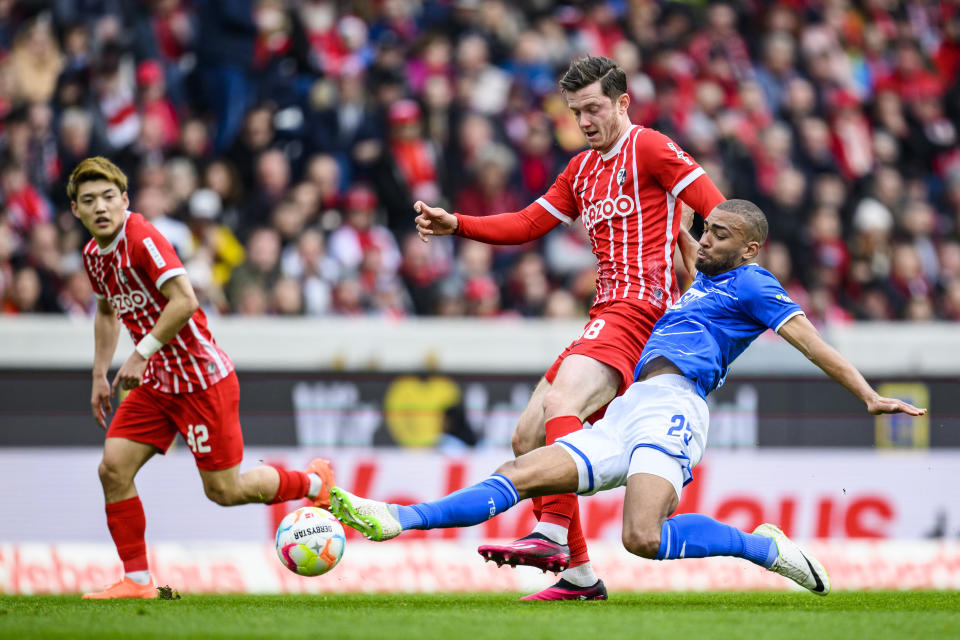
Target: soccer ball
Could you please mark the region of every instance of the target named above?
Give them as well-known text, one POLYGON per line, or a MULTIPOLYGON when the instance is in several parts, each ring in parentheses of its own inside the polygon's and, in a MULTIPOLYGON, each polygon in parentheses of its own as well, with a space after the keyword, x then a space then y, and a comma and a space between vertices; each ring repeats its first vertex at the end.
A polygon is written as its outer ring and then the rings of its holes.
POLYGON ((291 571, 303 576, 316 576, 324 574, 334 568, 342 557, 345 546, 345 535, 342 525, 333 515, 322 509, 314 507, 302 507, 286 515, 279 525, 276 536, 276 551, 282 563, 291 571))

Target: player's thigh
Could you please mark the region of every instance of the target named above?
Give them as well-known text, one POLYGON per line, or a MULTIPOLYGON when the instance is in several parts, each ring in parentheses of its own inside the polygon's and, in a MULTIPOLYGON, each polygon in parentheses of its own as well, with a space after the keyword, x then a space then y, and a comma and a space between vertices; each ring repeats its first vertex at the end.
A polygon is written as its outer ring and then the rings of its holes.
POLYGON ((545 444, 545 435, 543 405, 544 399, 552 386, 542 377, 534 390, 516 425, 512 440, 514 454, 519 456, 545 444))
POLYGON ((553 386, 547 401, 547 416, 576 414, 581 418, 594 422, 602 417, 603 409, 613 397, 624 392, 633 381, 634 370, 655 322, 662 312, 648 305, 616 301, 593 309, 584 330, 562 353, 544 376, 553 386))
POLYGON ((697 392, 693 382, 679 375, 662 375, 632 385, 625 394, 612 402, 602 423, 609 422, 617 425, 617 432, 622 448, 629 453, 628 476, 639 474, 655 475, 665 480, 673 487, 675 498, 679 499, 683 486, 692 480, 694 467, 699 463, 706 445, 709 417, 706 402, 697 392))
POLYGON ((157 391, 141 386, 130 391, 119 405, 109 425, 104 442, 104 453, 101 465, 101 475, 108 474, 120 478, 127 477, 132 478, 143 464, 157 452, 165 452, 173 442, 177 432, 175 425, 164 412, 164 402, 157 391))
POLYGON ((171 411, 180 432, 194 456, 198 469, 205 471, 227 470, 239 464, 243 456, 243 441, 239 418, 239 386, 235 373, 231 374, 207 389, 177 396, 175 404, 171 411))
POLYGON ((562 362, 549 392, 544 399, 544 413, 547 418, 562 415, 576 415, 582 420, 608 404, 616 395, 621 383, 621 375, 615 368, 590 356, 578 354, 569 354, 562 362))
POLYGON ((500 466, 495 472, 510 479, 518 493, 518 499, 522 500, 529 497, 574 492, 578 485, 578 469, 570 452, 556 444, 538 448, 500 466))

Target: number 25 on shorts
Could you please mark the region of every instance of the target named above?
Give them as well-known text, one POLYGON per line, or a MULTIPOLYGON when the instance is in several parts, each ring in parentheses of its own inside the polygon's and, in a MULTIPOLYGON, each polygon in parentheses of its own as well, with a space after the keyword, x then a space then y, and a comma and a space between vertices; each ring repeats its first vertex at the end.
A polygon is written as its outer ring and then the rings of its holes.
POLYGON ((207 425, 199 424, 197 425, 188 425, 186 435, 187 444, 194 453, 209 453, 212 449, 207 443, 209 437, 207 425))
POLYGON ((580 336, 579 339, 594 339, 598 337, 600 332, 605 325, 605 320, 598 318, 588 325, 584 331, 580 336))
POLYGON ((682 437, 684 444, 689 444, 692 434, 689 423, 688 423, 683 415, 677 414, 672 417, 671 420, 672 427, 667 431, 667 435, 680 438, 682 437))

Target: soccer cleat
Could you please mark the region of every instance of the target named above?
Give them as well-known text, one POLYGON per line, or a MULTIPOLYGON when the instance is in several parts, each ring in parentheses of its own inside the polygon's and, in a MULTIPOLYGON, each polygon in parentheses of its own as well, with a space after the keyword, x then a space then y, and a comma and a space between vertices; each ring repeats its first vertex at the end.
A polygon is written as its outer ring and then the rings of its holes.
POLYGON ((520 565, 536 567, 544 571, 551 571, 558 573, 564 570, 569 566, 570 558, 569 546, 559 544, 538 533, 534 533, 506 545, 481 545, 478 549, 478 553, 488 561, 494 561, 499 566, 507 564, 513 567, 520 565))
POLYGON ((823 566, 814 557, 803 552, 801 548, 773 524, 765 523, 757 527, 752 533, 771 538, 777 546, 779 556, 769 569, 792 580, 817 595, 824 596, 829 593, 831 587, 829 577, 823 566))
POLYGON ((153 599, 157 598, 158 594, 157 588, 152 579, 149 584, 143 585, 139 584, 124 576, 122 580, 108 587, 102 591, 87 593, 82 596, 82 599, 119 599, 123 598, 146 599, 153 599))
POLYGON ((539 592, 523 597, 520 601, 545 601, 568 600, 608 600, 607 590, 601 579, 589 587, 580 587, 561 578, 557 583, 539 592))
POLYGON ((330 491, 334 485, 334 474, 330 462, 321 458, 315 458, 309 463, 305 472, 308 474, 313 473, 317 474, 323 483, 320 491, 315 498, 312 499, 312 506, 319 508, 329 510, 330 506, 330 491))
POLYGON ((397 537, 403 530, 398 519, 391 511, 387 503, 358 497, 338 487, 333 487, 330 491, 331 504, 330 511, 341 522, 361 532, 366 538, 376 541, 384 541, 397 537))

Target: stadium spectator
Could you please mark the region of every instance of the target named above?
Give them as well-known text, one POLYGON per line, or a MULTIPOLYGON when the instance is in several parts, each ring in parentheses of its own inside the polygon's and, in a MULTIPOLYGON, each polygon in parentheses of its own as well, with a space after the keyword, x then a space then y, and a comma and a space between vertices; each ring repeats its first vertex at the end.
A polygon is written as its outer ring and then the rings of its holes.
MULTIPOLYGON (((188 223, 191 191, 209 186, 222 198, 217 222, 242 237, 270 221, 277 204, 291 199, 310 210, 313 196, 298 185, 307 180, 319 189, 318 204, 303 226, 329 234, 346 225, 342 194, 361 182, 372 185, 398 244, 410 229, 412 192, 423 188, 461 209, 485 206, 479 160, 490 149, 506 143, 516 155, 504 191, 530 200, 541 194, 583 142, 553 84, 573 56, 609 52, 629 74, 632 120, 664 131, 700 160, 724 191, 760 201, 771 213, 771 238, 787 245, 799 284, 810 290, 824 283, 805 261, 813 210, 826 205, 840 213, 839 239, 851 255, 836 302, 858 317, 881 317, 883 308, 903 309, 889 281, 893 238, 914 244, 926 279, 934 284, 932 310, 947 317, 949 282, 934 254, 960 230, 960 12, 952 5, 906 0, 888 12, 871 3, 804 5, 777 3, 596 3, 580 8, 540 3, 375 3, 367 7, 319 0, 292 4, 271 0, 230 2, 161 0, 131 10, 115 2, 3 4, 0 13, 0 166, 19 165, 24 177, 3 170, 0 215, 15 232, 14 256, 22 257, 33 221, 53 221, 66 211, 63 180, 79 159, 97 153, 111 154, 136 180, 135 196, 145 184, 171 191, 168 218, 188 223), (170 159, 187 160, 200 185, 182 165, 170 159)), ((583 298, 593 275, 568 263, 551 240, 544 248, 549 280, 583 298)), ((438 278, 418 268, 416 278, 405 272, 399 298, 411 300, 417 314, 434 312, 412 290, 425 282, 448 311, 458 308, 460 293, 441 294, 438 278)), ((491 269, 494 282, 504 282, 512 262, 500 259, 491 269)), ((58 225, 63 253, 70 251, 71 225, 58 225)), ((916 303, 914 316, 926 316, 930 308, 916 303)))
POLYGON ((274 229, 259 227, 251 233, 245 247, 246 260, 232 271, 226 286, 226 298, 233 310, 239 310, 243 313, 254 313, 258 315, 266 312, 267 307, 266 294, 273 286, 280 276, 279 263, 281 252, 281 243, 279 234, 274 229))
POLYGON ((378 200, 374 192, 365 186, 356 186, 346 194, 344 205, 345 213, 344 224, 332 233, 329 240, 329 253, 346 273, 355 273, 360 270, 366 254, 372 250, 376 250, 383 270, 391 274, 396 274, 400 266, 401 258, 395 237, 386 227, 377 223, 378 200))

